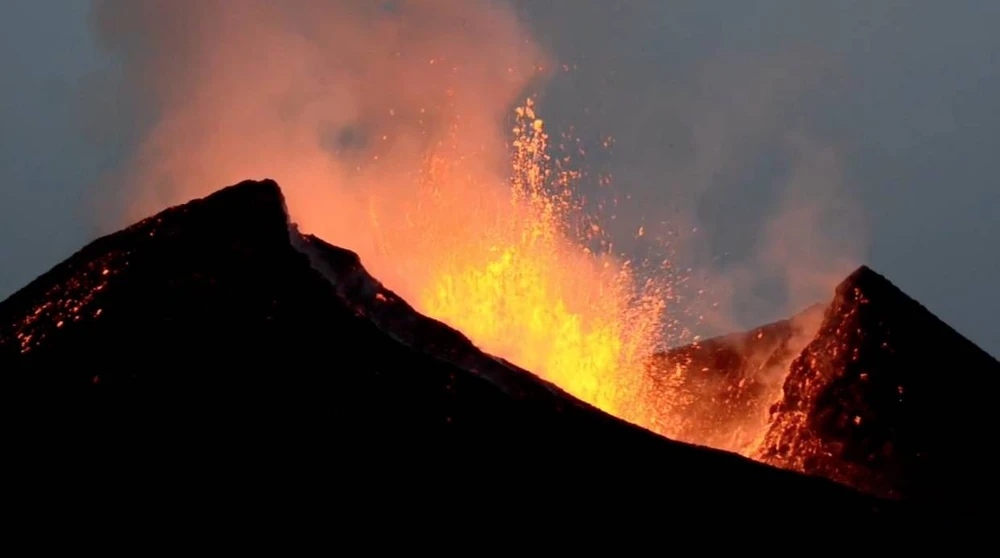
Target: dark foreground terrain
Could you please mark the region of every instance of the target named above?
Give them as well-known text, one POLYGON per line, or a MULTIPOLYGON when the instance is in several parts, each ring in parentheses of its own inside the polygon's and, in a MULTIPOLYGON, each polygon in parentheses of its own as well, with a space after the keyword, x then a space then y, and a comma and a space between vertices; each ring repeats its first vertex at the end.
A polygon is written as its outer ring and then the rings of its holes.
POLYGON ((480 513, 502 514, 509 504, 527 513, 649 518, 649 504, 661 514, 691 513, 742 514, 771 510, 859 516, 896 511, 896 507, 826 481, 772 468, 727 453, 671 442, 599 412, 524 371, 478 351, 460 333, 418 314, 367 275, 356 255, 290 229, 280 190, 273 181, 242 183, 155 216, 95 241, 0 304, 0 369, 9 393, 17 393, 8 446, 30 473, 61 481, 27 485, 43 500, 48 491, 65 490, 66 470, 79 472, 81 487, 130 486, 135 498, 185 494, 191 508, 202 498, 249 503, 280 496, 314 507, 350 502, 376 507, 444 503, 464 517, 480 513))
POLYGON ((998 425, 994 396, 1000 388, 1000 364, 877 273, 864 266, 840 283, 815 337, 791 364, 781 401, 772 408, 772 421, 760 456, 767 461, 830 478, 880 496, 923 502, 940 508, 953 509, 976 504, 969 499, 973 493, 980 506, 1000 496, 1000 487, 992 462, 991 439, 998 425))
POLYGON ((829 305, 814 307, 793 318, 748 331, 677 348, 654 358, 650 369, 656 377, 667 376, 678 363, 688 370, 681 388, 691 395, 689 404, 676 412, 682 419, 676 436, 750 454, 765 462, 833 480, 880 497, 924 505, 939 510, 986 509, 1000 494, 1000 484, 993 470, 991 440, 998 425, 993 399, 1000 388, 1000 363, 950 327, 879 274, 863 266, 840 283, 829 305))

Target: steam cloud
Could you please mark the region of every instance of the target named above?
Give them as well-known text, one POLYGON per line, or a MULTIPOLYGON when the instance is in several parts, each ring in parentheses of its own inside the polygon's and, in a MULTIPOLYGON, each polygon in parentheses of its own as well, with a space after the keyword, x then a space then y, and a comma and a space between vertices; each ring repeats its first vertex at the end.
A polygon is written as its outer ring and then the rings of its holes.
POLYGON ((475 160, 462 171, 484 191, 503 189, 507 155, 504 120, 544 59, 509 10, 487 1, 443 0, 420 2, 225 1, 221 0, 162 1, 107 0, 96 3, 95 20, 102 42, 122 59, 122 79, 131 98, 138 100, 137 112, 151 120, 136 155, 116 179, 126 197, 125 222, 247 178, 274 178, 282 185, 293 217, 304 229, 360 252, 377 274, 391 273, 377 264, 370 211, 374 202, 389 219, 405 218, 394 206, 413 199, 417 174, 428 153, 447 141, 452 160, 475 160))
MULTIPOLYGON (((275 177, 284 189, 293 218, 307 230, 359 252, 372 272, 408 298, 404 283, 394 281, 398 268, 379 260, 379 232, 371 219, 375 205, 382 220, 410 219, 404 208, 416 199, 417 174, 431 151, 448 148, 451 160, 464 161, 461 185, 451 186, 456 209, 505 192, 507 119, 512 105, 562 60, 537 44, 508 2, 480 0, 369 2, 180 0, 176 1, 104 0, 96 2, 95 21, 101 41, 121 59, 121 80, 145 128, 136 154, 113 182, 123 188, 126 205, 115 226, 246 178, 275 177)), ((626 247, 640 220, 647 224, 646 240, 674 231, 669 240, 677 263, 692 267, 692 284, 711 290, 693 309, 710 333, 788 314, 825 298, 861 256, 859 212, 846 198, 836 150, 788 123, 782 112, 820 72, 813 58, 786 54, 775 58, 715 60, 665 97, 662 91, 639 91, 611 117, 590 111, 591 124, 620 135, 611 164, 620 191, 631 193, 636 204, 619 208, 618 241, 626 247), (782 145, 784 176, 758 194, 749 180, 726 180, 752 167, 753 144, 768 140, 782 145), (652 152, 667 135, 680 146, 669 153, 652 152)), ((648 10, 601 3, 553 1, 537 9, 563 12, 562 27, 575 26, 591 40, 597 20, 643 16, 648 10)), ((541 101, 542 113, 576 124, 587 115, 559 109, 573 104, 557 78, 541 101)), ((590 75, 614 75, 613 57, 594 58, 590 75)), ((591 102, 605 90, 593 82, 571 92, 591 102)))

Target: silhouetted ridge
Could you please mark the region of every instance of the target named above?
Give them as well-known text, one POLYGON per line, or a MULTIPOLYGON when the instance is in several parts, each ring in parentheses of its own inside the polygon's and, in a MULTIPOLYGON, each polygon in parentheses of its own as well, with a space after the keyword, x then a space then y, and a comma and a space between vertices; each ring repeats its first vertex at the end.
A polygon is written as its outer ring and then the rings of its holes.
POLYGON ((17 355, 15 368, 45 369, 23 379, 32 382, 73 382, 148 381, 159 373, 150 370, 191 364, 175 362, 171 351, 161 350, 169 343, 205 349, 205 359, 224 358, 235 365, 245 363, 240 355, 254 350, 240 347, 252 338, 238 335, 243 329, 232 323, 240 319, 268 315, 276 301, 264 300, 268 290, 284 287, 292 279, 286 271, 267 268, 266 263, 299 267, 305 259, 289 249, 288 220, 281 191, 273 180, 243 182, 187 204, 174 207, 93 242, 0 304, 0 350, 17 355), (73 363, 99 358, 105 369, 145 368, 148 373, 128 372, 93 373, 73 363), (159 362, 148 362, 145 351, 150 351, 159 362))
POLYGON ((874 270, 862 265, 837 285, 831 303, 814 307, 790 319, 676 348, 651 359, 650 372, 660 387, 661 405, 670 421, 664 430, 679 438, 754 455, 772 464, 828 478, 879 496, 952 508, 972 490, 994 495, 998 489, 983 440, 989 439, 996 424, 991 402, 1000 382, 1000 364, 874 270))
POLYGON ((937 330, 942 332, 947 331, 949 339, 963 345, 969 351, 973 353, 980 353, 981 358, 993 360, 995 364, 998 360, 988 353, 935 315, 918 301, 909 296, 887 278, 867 266, 862 265, 839 284, 836 290, 838 296, 847 296, 856 289, 868 294, 869 298, 875 297, 888 299, 895 298, 899 300, 896 306, 899 310, 906 310, 909 316, 921 320, 930 320, 934 323, 937 330))
POLYGON ((774 418, 761 453, 770 462, 831 478, 879 495, 942 504, 955 504, 972 491, 994 495, 997 488, 988 441, 997 424, 992 404, 1000 384, 1000 364, 873 270, 862 266, 839 285, 816 336, 793 363, 783 389, 783 398, 773 409, 774 418))
MULTIPOLYGON (((217 491, 220 482, 232 482, 232 493, 261 503, 265 493, 302 494, 343 507, 355 492, 361 502, 400 500, 399 490, 426 490, 437 504, 461 499, 464 514, 505 513, 512 497, 520 507, 544 504, 546 511, 648 515, 636 499, 685 510, 811 510, 815 513, 865 513, 886 505, 825 481, 769 467, 729 454, 669 441, 603 413, 509 364, 479 352, 462 334, 417 313, 367 274, 356 255, 290 229, 281 194, 274 181, 245 182, 161 213, 93 242, 0 305, 0 366, 7 388, 47 387, 45 400, 34 403, 22 430, 28 448, 10 452, 38 460, 37 471, 55 477, 68 461, 92 468, 87 483, 124 483, 132 490, 156 485, 199 495, 217 491), (53 397, 65 387, 76 388, 70 397, 53 397)), ((20 483, 36 491, 47 483, 20 483)), ((285 501, 273 509, 298 509, 285 501)))
POLYGON ((570 397, 560 388, 503 359, 474 350, 467 350, 474 344, 465 335, 443 323, 420 314, 405 301, 368 273, 357 254, 351 251, 331 245, 312 235, 294 236, 298 249, 309 255, 313 266, 331 281, 343 302, 370 320, 402 343, 484 377, 511 396, 543 400, 557 408, 569 403, 590 408, 589 404, 570 397))

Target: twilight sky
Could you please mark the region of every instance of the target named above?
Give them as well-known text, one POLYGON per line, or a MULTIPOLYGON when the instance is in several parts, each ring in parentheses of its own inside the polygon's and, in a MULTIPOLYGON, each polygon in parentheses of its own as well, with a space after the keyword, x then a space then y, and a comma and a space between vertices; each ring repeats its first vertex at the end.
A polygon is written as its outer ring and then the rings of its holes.
MULTIPOLYGON (((537 43, 549 51, 559 70, 540 89, 540 108, 551 129, 571 127, 588 142, 608 135, 615 139, 611 154, 594 154, 588 164, 613 175, 616 188, 633 198, 617 217, 623 229, 664 220, 685 233, 678 256, 712 277, 727 277, 734 315, 742 326, 778 317, 817 296, 811 287, 774 305, 757 278, 781 267, 786 280, 828 286, 827 273, 840 273, 842 263, 867 263, 991 354, 1000 356, 1000 156, 1000 3, 986 0, 916 1, 821 1, 510 0, 537 43)), ((108 193, 107 179, 135 149, 143 122, 135 116, 123 79, 121 49, 133 44, 127 36, 105 51, 100 44, 90 2, 82 0, 6 0, 0 8, 0 297, 6 296, 112 226, 105 217, 121 202, 108 193)))

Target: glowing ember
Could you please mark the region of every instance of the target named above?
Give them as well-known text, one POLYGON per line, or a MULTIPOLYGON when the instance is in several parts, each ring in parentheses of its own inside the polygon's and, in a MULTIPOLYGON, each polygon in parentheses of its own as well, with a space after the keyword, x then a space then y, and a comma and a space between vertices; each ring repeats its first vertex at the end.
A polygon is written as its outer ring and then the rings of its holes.
MULTIPOLYGON (((301 230, 359 253, 366 269, 419 310, 453 325, 486 349, 550 379, 580 397, 643 425, 643 397, 628 398, 644 383, 643 361, 662 335, 666 289, 642 284, 606 243, 587 242, 603 232, 581 212, 571 188, 577 175, 549 156, 544 123, 529 103, 517 111, 513 162, 504 153, 510 130, 497 125, 524 91, 534 88, 558 67, 506 3, 453 1, 411 3, 385 11, 363 2, 310 2, 289 10, 282 3, 252 2, 235 12, 222 3, 208 3, 197 10, 182 10, 169 3, 97 10, 109 26, 135 18, 123 31, 145 45, 144 29, 159 29, 162 21, 176 22, 176 33, 156 34, 147 48, 127 48, 124 81, 157 93, 148 106, 157 117, 121 175, 129 221, 244 179, 272 178, 281 184, 290 215, 301 230), (601 254, 584 251, 601 245, 601 254)), ((569 144, 566 151, 582 154, 581 144, 569 144)))
MULTIPOLYGON (((46 339, 46 326, 50 325, 58 329, 85 319, 98 318, 103 312, 102 308, 91 309, 95 296, 106 288, 112 272, 110 268, 124 266, 125 254, 112 253, 90 263, 85 268, 77 270, 61 284, 55 286, 42 297, 43 302, 36 306, 20 321, 12 325, 13 335, 18 339, 21 353, 28 353, 46 339)), ((0 329, 0 338, 5 333, 0 329)))
MULTIPOLYGON (((462 331, 485 350, 535 372, 583 400, 627 420, 649 426, 653 419, 644 364, 667 330, 663 315, 670 290, 652 281, 639 285, 628 263, 587 250, 586 241, 602 231, 586 214, 573 195, 572 184, 577 175, 569 171, 558 172, 550 157, 544 123, 536 114, 531 100, 516 109, 509 197, 502 204, 455 208, 446 193, 451 186, 452 163, 440 155, 427 161, 425 189, 414 212, 424 218, 410 224, 406 246, 412 251, 415 237, 423 238, 426 249, 418 249, 426 275, 409 295, 419 310, 462 331), (572 232, 581 229, 579 240, 572 232)), ((379 246, 388 253, 394 244, 374 209, 371 215, 379 246)), ((414 283, 414 274, 407 274, 408 284, 414 283)))

